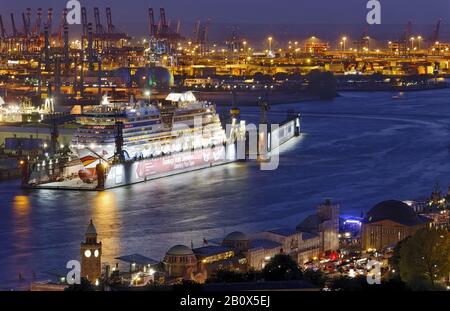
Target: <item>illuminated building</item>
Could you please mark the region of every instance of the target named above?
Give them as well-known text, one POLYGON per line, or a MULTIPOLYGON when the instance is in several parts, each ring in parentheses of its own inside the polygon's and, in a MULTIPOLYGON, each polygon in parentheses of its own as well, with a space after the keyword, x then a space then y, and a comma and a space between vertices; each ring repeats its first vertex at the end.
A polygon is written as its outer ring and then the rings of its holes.
POLYGON ((182 245, 176 245, 168 250, 163 261, 167 275, 171 278, 193 279, 194 275, 197 271, 197 265, 198 261, 192 249, 186 246, 182 245))
POLYGON ((298 262, 303 263, 316 257, 318 258, 339 249, 339 204, 333 204, 328 198, 324 203, 318 206, 316 214, 307 217, 297 225, 297 231, 301 234, 301 238, 299 239, 298 262))
MULTIPOLYGON (((22 155, 31 155, 45 152, 46 146, 50 146, 51 136, 51 126, 41 123, 36 123, 34 124, 26 124, 21 126, 11 125, 0 127, 0 145, 5 145, 5 152, 9 154, 17 154, 18 150, 15 146, 22 142, 22 155), (39 146, 39 151, 32 147, 37 145, 39 146), (26 144, 23 144, 24 140, 26 144)), ((58 128, 59 132, 58 140, 58 144, 66 146, 69 145, 73 134, 77 129, 73 126, 69 126, 63 125, 58 128)))
POLYGON ((220 246, 206 246, 202 247, 193 249, 198 261, 198 270, 204 277, 206 279, 211 276, 214 272, 219 270, 242 271, 246 271, 247 267, 247 259, 243 256, 238 256, 231 248, 220 246))
POLYGON ((262 238, 256 235, 256 239, 252 239, 243 233, 235 231, 229 234, 222 240, 222 245, 234 249, 237 254, 242 254, 247 259, 247 263, 248 267, 256 270, 260 270, 264 268, 265 264, 274 256, 283 252, 283 245, 277 242, 262 238))
POLYGON ((394 200, 387 200, 379 203, 372 208, 367 214, 362 224, 361 235, 361 239, 362 249, 366 251, 381 251, 389 247, 395 246, 395 244, 409 236, 413 235, 416 231, 427 226, 430 220, 415 213, 412 207, 403 202, 394 200))
POLYGON ((258 237, 258 238, 267 240, 275 242, 281 244, 282 252, 286 254, 293 254, 298 251, 299 241, 301 237, 301 233, 296 231, 295 229, 287 228, 280 228, 258 233, 253 236, 254 238, 258 237))
POLYGON ((92 220, 89 224, 85 234, 85 241, 81 243, 80 251, 81 261, 81 277, 83 277, 90 281, 93 284, 99 283, 98 282, 102 272, 101 267, 102 243, 97 241, 97 232, 92 220))
POLYGON ((248 236, 241 232, 236 231, 229 234, 224 238, 222 242, 222 246, 225 246, 241 252, 243 252, 247 251, 250 247, 250 240, 248 236))

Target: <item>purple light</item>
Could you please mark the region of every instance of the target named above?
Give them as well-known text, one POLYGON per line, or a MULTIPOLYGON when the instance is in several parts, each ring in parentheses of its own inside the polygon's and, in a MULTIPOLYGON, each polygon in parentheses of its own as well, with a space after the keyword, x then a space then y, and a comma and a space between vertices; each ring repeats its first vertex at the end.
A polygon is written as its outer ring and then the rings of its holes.
POLYGON ((361 221, 357 220, 346 220, 345 219, 344 224, 347 224, 348 223, 361 225, 361 221))

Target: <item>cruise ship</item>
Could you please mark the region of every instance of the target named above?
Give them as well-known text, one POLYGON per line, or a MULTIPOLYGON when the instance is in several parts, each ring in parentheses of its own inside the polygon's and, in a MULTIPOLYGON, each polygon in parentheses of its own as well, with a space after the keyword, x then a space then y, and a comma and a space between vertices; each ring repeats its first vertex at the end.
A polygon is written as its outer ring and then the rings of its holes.
POLYGON ((150 104, 140 100, 136 102, 132 99, 127 103, 113 103, 105 96, 100 105, 86 108, 76 121, 81 125, 72 138, 71 148, 81 161, 85 169, 79 172, 80 178, 87 183, 95 180, 95 167, 101 162, 110 162, 116 154, 116 138, 118 134, 118 124, 122 124, 123 148, 123 157, 128 161, 159 158, 169 155, 224 145, 227 138, 214 105, 208 102, 198 101, 192 92, 185 93, 172 93, 167 96, 165 104, 160 103, 156 105, 150 104))

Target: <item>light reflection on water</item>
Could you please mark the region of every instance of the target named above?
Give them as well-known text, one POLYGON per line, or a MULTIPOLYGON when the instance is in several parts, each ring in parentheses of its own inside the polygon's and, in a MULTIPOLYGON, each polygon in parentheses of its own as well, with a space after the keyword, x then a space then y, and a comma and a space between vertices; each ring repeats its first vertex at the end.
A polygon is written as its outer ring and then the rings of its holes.
POLYGON ((120 238, 122 226, 121 225, 121 221, 116 199, 116 193, 104 191, 96 193, 93 202, 92 218, 97 230, 101 234, 103 257, 111 262, 113 258, 120 256, 121 244, 120 238))
MULTIPOLYGON (((448 147, 449 137, 450 106, 448 102, 450 90, 432 92, 406 94, 402 100, 391 100, 392 94, 348 94, 331 102, 318 102, 272 107, 269 116, 285 116, 286 109, 297 109, 303 112, 302 127, 303 135, 282 148, 279 170, 273 171, 261 171, 255 162, 236 163, 103 192, 22 191, 18 189, 19 182, 0 182, 0 288, 17 285, 17 277, 20 272, 29 281, 33 271, 37 273, 52 269, 63 269, 68 260, 79 258, 79 247, 89 220, 93 219, 103 246, 103 260, 113 264, 116 256, 138 253, 160 260, 171 245, 180 244, 200 246, 203 238, 216 238, 234 230, 249 232, 283 226, 295 226, 306 213, 310 213, 323 198, 329 197, 340 202, 342 210, 358 215, 380 201, 387 199, 414 199, 418 196, 428 196, 437 180, 443 187, 447 185, 450 166, 448 147)), ((246 118, 255 114, 255 109, 244 107, 240 110, 246 118)))

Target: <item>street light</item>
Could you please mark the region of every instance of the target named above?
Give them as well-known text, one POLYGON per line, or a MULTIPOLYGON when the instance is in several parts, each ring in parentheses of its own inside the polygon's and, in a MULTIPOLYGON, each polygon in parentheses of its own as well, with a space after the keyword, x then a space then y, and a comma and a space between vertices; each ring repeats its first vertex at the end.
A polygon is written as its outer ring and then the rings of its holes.
POLYGON ((411 44, 411 49, 414 49, 414 44, 415 38, 413 37, 410 38, 411 44))
POLYGON ((345 53, 346 45, 347 38, 345 35, 343 38, 342 36, 343 48, 343 49, 345 53))

